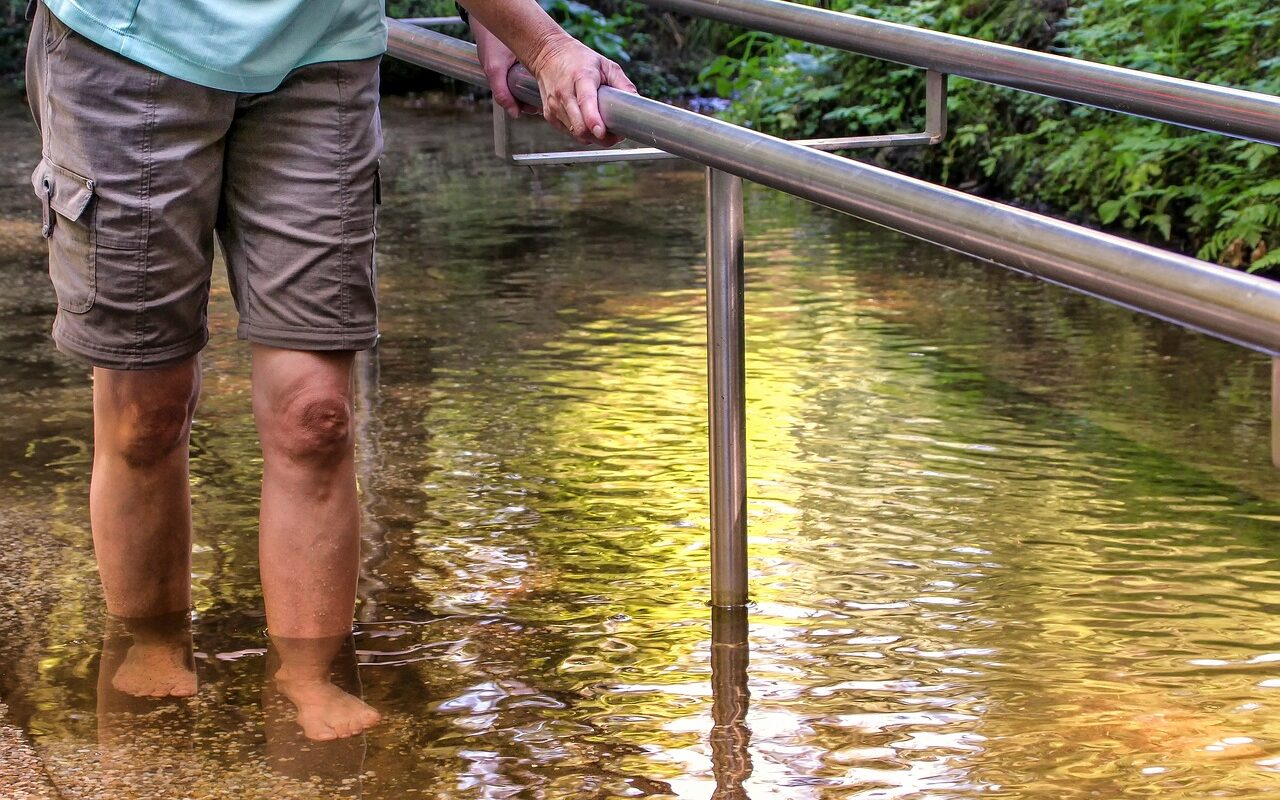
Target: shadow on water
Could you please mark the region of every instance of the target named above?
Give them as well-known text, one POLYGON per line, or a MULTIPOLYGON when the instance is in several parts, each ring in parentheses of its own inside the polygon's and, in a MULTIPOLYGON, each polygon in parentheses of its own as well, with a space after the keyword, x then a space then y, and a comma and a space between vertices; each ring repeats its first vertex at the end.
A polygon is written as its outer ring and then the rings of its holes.
POLYGON ((237 343, 225 280, 214 282, 204 396, 192 437, 195 614, 168 652, 194 666, 200 690, 189 700, 138 700, 114 681, 141 631, 115 629, 102 614, 85 508, 91 432, 86 371, 56 355, 45 336, 53 312, 25 170, 39 152, 19 108, 0 115, 11 160, 0 166, 0 398, 8 411, 0 440, 0 691, 65 797, 791 798, 1270 797, 1280 782, 1278 493, 1267 460, 1267 360, 932 249, 759 189, 747 192, 749 514, 755 606, 746 615, 708 613, 701 172, 669 164, 534 172, 506 168, 488 156, 486 113, 425 102, 389 106, 379 248, 384 344, 360 361, 358 436, 364 564, 355 632, 327 666, 333 683, 379 710, 383 720, 360 739, 312 743, 271 680, 279 655, 265 635, 256 563, 256 505, 261 463, 248 404, 248 354, 237 343))

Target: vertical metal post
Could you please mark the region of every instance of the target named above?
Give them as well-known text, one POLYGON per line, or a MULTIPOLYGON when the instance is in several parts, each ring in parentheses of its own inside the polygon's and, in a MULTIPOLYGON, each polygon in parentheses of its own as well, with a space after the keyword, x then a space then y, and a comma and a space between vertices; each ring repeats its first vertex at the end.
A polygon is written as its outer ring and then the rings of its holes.
POLYGON ((510 123, 505 111, 497 102, 493 100, 491 112, 493 128, 495 156, 505 161, 511 161, 510 132, 510 123))
POLYGON ((1271 396, 1272 400, 1271 415, 1271 447, 1273 464, 1276 468, 1280 468, 1280 357, 1275 357, 1272 363, 1272 377, 1271 396))
POLYGON ((717 607, 740 607, 747 603, 746 528, 745 387, 742 179, 717 170, 707 169, 707 285, 711 535, 711 603, 717 607))
POLYGON ((948 130, 947 104, 948 86, 948 75, 934 70, 928 70, 926 74, 926 120, 925 131, 930 137, 930 144, 936 144, 942 142, 946 137, 948 130))
POLYGON ((712 713, 713 725, 710 735, 713 773, 717 783, 712 800, 748 800, 744 784, 751 775, 753 768, 749 749, 751 733, 746 721, 750 698, 748 683, 749 650, 747 608, 740 607, 727 609, 717 608, 712 610, 711 678, 713 701, 712 713))

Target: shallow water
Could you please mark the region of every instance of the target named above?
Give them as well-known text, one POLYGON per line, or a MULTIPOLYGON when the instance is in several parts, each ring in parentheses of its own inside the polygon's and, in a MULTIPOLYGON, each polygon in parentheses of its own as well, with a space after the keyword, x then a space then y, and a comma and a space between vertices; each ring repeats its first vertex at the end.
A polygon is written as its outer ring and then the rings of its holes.
POLYGON ((363 366, 359 464, 366 511, 364 569, 352 672, 386 720, 361 741, 306 746, 263 682, 267 646, 256 569, 257 447, 247 401, 247 348, 237 343, 225 281, 216 286, 204 398, 194 434, 197 699, 142 707, 98 695, 104 630, 85 511, 90 431, 87 371, 58 357, 44 335, 51 317, 36 214, 22 171, 39 149, 18 108, 0 119, 14 158, 0 176, 0 394, 9 417, 0 428, 0 502, 26 528, 12 531, 0 687, 64 796, 555 798, 583 797, 866 798, 1266 798, 1280 793, 1280 497, 1268 459, 1267 359, 1020 278, 757 188, 747 191, 748 416, 752 590, 748 653, 721 619, 713 649, 708 607, 701 172, 672 164, 525 171, 490 158, 484 110, 389 106, 379 253, 384 344, 363 366))

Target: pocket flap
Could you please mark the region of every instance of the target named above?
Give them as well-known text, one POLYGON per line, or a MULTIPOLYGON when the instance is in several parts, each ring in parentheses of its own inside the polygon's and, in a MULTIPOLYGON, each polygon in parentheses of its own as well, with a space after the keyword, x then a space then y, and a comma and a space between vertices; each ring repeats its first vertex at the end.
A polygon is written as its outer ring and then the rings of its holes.
POLYGON ((48 193, 50 207, 60 215, 72 221, 79 220, 93 196, 95 185, 94 181, 57 165, 46 158, 42 160, 32 174, 32 185, 37 195, 43 199, 46 195, 46 181, 49 188, 48 193))

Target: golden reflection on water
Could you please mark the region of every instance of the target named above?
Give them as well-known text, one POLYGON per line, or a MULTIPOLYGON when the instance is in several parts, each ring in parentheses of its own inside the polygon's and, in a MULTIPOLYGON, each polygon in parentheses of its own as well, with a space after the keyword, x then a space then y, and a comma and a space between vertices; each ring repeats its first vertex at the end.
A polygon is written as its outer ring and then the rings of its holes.
MULTIPOLYGON (((87 456, 84 378, 17 333, 0 351, 22 366, 0 388, 27 422, 4 429, 26 454, 6 457, 8 507, 38 520, 57 557, 32 560, 26 584, 49 601, 23 619, 23 647, 3 649, 0 670, 55 780, 69 797, 231 793, 245 797, 457 797, 920 798, 1271 797, 1280 789, 1280 573, 1274 555, 1280 511, 1257 464, 1265 458, 1265 371, 1253 357, 1042 289, 756 190, 748 193, 748 414, 752 608, 747 620, 723 615, 709 625, 700 176, 665 167, 523 172, 486 161, 476 145, 484 115, 388 109, 387 197, 380 240, 385 344, 365 367, 360 431, 366 548, 354 656, 365 699, 384 713, 383 723, 340 753, 300 741, 263 684, 268 662, 255 563, 258 459, 247 398, 247 369, 221 283, 215 287, 214 337, 193 447, 197 529, 194 658, 203 688, 194 700, 105 714, 97 677, 108 664, 83 508, 87 456), (106 781, 113 756, 107 721, 128 732, 124 783, 106 781)), ((8 331, 45 324, 2 307, 8 331)))

